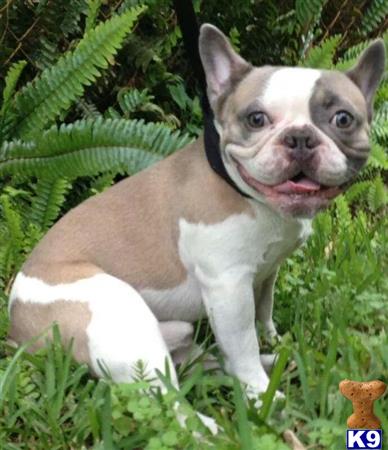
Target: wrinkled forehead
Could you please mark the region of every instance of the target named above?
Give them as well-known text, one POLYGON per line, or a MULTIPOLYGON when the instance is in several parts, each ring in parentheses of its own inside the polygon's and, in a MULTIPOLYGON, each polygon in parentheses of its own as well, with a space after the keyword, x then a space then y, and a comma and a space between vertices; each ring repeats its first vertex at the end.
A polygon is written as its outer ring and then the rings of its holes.
POLYGON ((286 67, 282 68, 269 66, 260 68, 254 68, 239 84, 234 91, 232 101, 234 111, 239 112, 256 104, 258 108, 276 117, 284 119, 288 118, 297 119, 298 117, 306 119, 310 118, 310 112, 318 105, 326 105, 335 102, 339 104, 348 105, 357 110, 362 114, 366 113, 366 107, 364 99, 360 91, 348 77, 340 72, 303 68, 286 67))
POLYGON ((292 113, 294 117, 296 115, 304 116, 308 115, 309 106, 309 102, 314 90, 317 81, 321 76, 320 70, 296 68, 283 68, 274 72, 269 78, 262 94, 261 99, 264 107, 269 108, 272 114, 278 114, 283 116, 287 113, 292 113))

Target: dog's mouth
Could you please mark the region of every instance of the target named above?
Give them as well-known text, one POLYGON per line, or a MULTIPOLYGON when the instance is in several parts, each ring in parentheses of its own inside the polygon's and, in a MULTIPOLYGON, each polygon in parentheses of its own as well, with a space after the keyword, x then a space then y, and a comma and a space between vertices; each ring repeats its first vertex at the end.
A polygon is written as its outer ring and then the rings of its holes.
POLYGON ((288 195, 311 196, 322 196, 326 198, 330 198, 334 197, 340 193, 341 189, 340 187, 331 187, 325 186, 310 178, 301 172, 290 179, 278 185, 272 186, 272 188, 276 193, 281 194, 288 195))
POLYGON ((302 172, 300 172, 293 177, 277 185, 267 185, 260 182, 251 176, 243 166, 239 162, 235 161, 240 175, 245 182, 256 191, 263 194, 268 197, 285 198, 300 200, 311 198, 326 200, 330 200, 340 194, 344 188, 343 186, 338 186, 332 187, 323 185, 314 180, 313 180, 302 172))

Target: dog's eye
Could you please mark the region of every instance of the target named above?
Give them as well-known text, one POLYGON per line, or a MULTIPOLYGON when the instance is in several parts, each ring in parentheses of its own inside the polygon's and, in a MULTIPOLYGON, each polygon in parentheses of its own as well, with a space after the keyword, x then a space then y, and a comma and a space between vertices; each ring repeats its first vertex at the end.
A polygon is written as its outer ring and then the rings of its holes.
POLYGON ((248 114, 247 118, 247 122, 250 127, 255 128, 260 128, 267 124, 269 120, 266 114, 260 111, 255 111, 248 114))
POLYGON ((338 128, 348 128, 352 124, 354 119, 352 115, 349 112, 345 111, 339 111, 333 116, 333 121, 338 128))

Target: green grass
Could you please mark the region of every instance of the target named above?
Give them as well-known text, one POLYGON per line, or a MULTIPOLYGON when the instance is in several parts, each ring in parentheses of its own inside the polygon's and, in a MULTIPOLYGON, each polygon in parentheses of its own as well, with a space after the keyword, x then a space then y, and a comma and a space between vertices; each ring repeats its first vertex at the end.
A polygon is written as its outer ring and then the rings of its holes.
MULTIPOLYGON (((262 409, 257 411, 251 402, 243 401, 242 388, 238 382, 225 375, 205 371, 200 361, 195 363, 192 371, 183 370, 181 374, 182 393, 145 395, 146 381, 125 385, 116 385, 108 381, 91 379, 86 368, 73 362, 69 351, 62 349, 57 338, 46 350, 33 355, 7 348, 4 340, 7 328, 6 297, 0 290, 0 448, 5 450, 18 449, 204 449, 208 448, 235 449, 284 450, 288 448, 281 440, 281 433, 290 427, 309 448, 339 450, 345 448, 346 419, 351 412, 351 404, 339 394, 338 383, 345 378, 360 380, 380 379, 388 383, 387 270, 387 220, 383 211, 370 213, 360 207, 352 211, 342 197, 330 211, 320 215, 315 221, 315 233, 306 245, 300 249, 283 265, 277 285, 275 315, 279 330, 284 336, 277 349, 281 356, 272 376, 270 389, 265 397, 262 409), (224 430, 216 437, 211 437, 195 416, 194 409, 216 418, 224 430), (179 396, 188 417, 186 430, 179 427, 173 412, 173 404, 179 396), (279 387, 287 396, 284 404, 272 402, 273 393, 279 387), (201 442, 192 432, 200 431, 204 437, 201 442)), ((388 436, 388 398, 376 403, 376 411, 382 420, 384 433, 388 436)))

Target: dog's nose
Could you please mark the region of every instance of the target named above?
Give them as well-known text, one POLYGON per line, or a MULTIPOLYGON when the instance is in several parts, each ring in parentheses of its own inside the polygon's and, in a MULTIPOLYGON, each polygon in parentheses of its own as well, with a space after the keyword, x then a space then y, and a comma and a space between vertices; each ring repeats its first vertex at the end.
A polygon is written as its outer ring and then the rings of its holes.
POLYGON ((318 146, 320 142, 316 132, 311 126, 306 125, 302 127, 294 127, 290 128, 284 132, 282 142, 285 146, 287 151, 290 155, 296 159, 305 159, 312 156, 314 149, 318 146))

